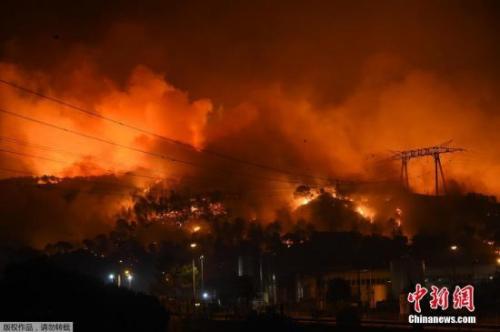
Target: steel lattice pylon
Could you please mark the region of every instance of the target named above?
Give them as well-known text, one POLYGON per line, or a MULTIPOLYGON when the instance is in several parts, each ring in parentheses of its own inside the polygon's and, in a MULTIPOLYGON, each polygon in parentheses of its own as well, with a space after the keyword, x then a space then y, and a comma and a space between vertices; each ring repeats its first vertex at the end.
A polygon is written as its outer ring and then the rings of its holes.
POLYGON ((411 159, 422 157, 432 156, 434 160, 435 170, 435 194, 439 196, 439 178, 441 178, 443 193, 446 193, 446 184, 443 169, 440 158, 440 155, 444 153, 451 153, 465 151, 463 148, 453 147, 448 146, 451 142, 451 140, 440 145, 436 146, 400 151, 394 151, 394 153, 390 160, 401 160, 401 182, 404 188, 409 189, 408 164, 411 159))

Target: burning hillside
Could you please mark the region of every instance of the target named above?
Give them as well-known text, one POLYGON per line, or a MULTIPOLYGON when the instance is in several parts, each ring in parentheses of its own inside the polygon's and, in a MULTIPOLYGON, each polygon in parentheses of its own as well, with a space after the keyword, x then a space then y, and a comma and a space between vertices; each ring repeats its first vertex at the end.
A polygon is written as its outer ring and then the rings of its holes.
MULTIPOLYGON (((78 25, 70 18, 74 8, 62 2, 58 11, 41 9, 28 13, 29 19, 7 14, 18 10, 15 4, 9 4, 0 21, 10 28, 0 35, 0 176, 5 179, 2 205, 6 210, 0 223, 5 230, 36 229, 26 242, 39 243, 51 238, 50 233, 71 238, 98 232, 113 224, 117 215, 135 206, 133 221, 202 219, 213 211, 265 222, 280 220, 289 225, 303 218, 326 228, 382 228, 384 232, 400 228, 412 234, 421 223, 411 221, 413 202, 392 187, 402 165, 384 160, 391 149, 402 150, 437 144, 451 139, 468 152, 442 157, 449 193, 480 192, 496 196, 500 194, 498 146, 499 106, 496 29, 496 20, 481 6, 469 26, 469 11, 459 6, 453 10, 436 3, 400 4, 381 2, 377 12, 368 4, 354 10, 351 4, 322 4, 322 10, 310 11, 310 4, 298 3, 284 8, 278 4, 236 4, 230 8, 220 3, 187 5, 147 4, 140 8, 89 4, 79 15, 78 25), (111 179, 119 185, 97 190, 79 178, 111 179), (181 206, 165 204, 164 199, 175 200, 172 192, 187 193, 181 206), (224 199, 202 201, 200 194, 222 192, 224 199), (377 189, 352 190, 348 184, 360 185, 378 183, 377 189), (41 187, 65 188, 58 190, 40 193, 41 187), (356 21, 356 29, 345 22, 344 16, 356 21), (424 17, 427 25, 414 25, 424 17), (164 188, 159 195, 155 186, 164 188)), ((408 167, 410 187, 419 194, 431 194, 435 186, 431 158, 412 160, 408 167)))
POLYGON ((267 224, 277 222, 281 225, 283 234, 295 228, 297 224, 309 224, 319 231, 354 231, 369 235, 376 234, 391 236, 412 236, 417 233, 436 233, 459 234, 465 229, 476 229, 481 238, 489 239, 495 232, 494 222, 499 216, 499 208, 494 199, 481 196, 430 197, 415 195, 402 191, 397 186, 390 189, 372 189, 298 186, 286 191, 282 190, 277 193, 279 199, 274 197, 274 219, 265 219, 257 214, 260 202, 248 207, 256 192, 195 190, 181 181, 176 184, 169 182, 151 180, 148 184, 138 185, 132 173, 118 177, 110 175, 106 176, 62 178, 52 176, 12 178, 0 181, 3 203, 0 207, 1 215, 10 222, 2 226, 4 243, 16 244, 25 243, 38 247, 64 239, 75 243, 112 230, 118 219, 130 225, 139 225, 142 229, 140 237, 145 244, 179 236, 183 237, 199 231, 210 232, 222 221, 235 222, 240 218, 250 221, 267 224), (465 215, 463 211, 472 211, 465 215))

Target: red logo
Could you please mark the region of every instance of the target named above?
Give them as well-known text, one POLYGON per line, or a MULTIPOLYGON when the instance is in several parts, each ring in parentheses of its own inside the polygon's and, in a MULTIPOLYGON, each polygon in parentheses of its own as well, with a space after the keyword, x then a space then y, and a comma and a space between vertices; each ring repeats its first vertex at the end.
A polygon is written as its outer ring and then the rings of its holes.
POLYGON ((428 292, 428 291, 425 287, 421 287, 421 285, 420 284, 416 284, 416 289, 414 293, 409 293, 408 296, 408 302, 413 303, 415 312, 420 313, 421 309, 420 302, 428 292))
MULTIPOLYGON (((474 300, 474 286, 470 285, 462 287, 456 286, 452 296, 453 305, 453 309, 461 309, 465 308, 471 312, 475 311, 474 300)), ((436 310, 440 308, 442 310, 447 310, 449 306, 449 297, 450 293, 447 287, 440 288, 436 286, 432 285, 431 288, 429 305, 432 310, 436 310)), ((427 288, 421 286, 421 284, 416 284, 415 288, 415 292, 410 292, 407 298, 408 302, 413 304, 415 312, 420 313, 421 311, 421 302, 429 292, 427 288)))
POLYGON ((475 311, 474 300, 474 288, 472 285, 468 285, 462 288, 458 286, 455 287, 455 291, 453 293, 453 309, 460 309, 465 308, 471 312, 475 311))
POLYGON ((434 310, 440 308, 444 310, 448 309, 449 303, 449 292, 447 287, 442 287, 441 289, 436 286, 432 285, 434 286, 431 286, 431 293, 430 308, 434 310))

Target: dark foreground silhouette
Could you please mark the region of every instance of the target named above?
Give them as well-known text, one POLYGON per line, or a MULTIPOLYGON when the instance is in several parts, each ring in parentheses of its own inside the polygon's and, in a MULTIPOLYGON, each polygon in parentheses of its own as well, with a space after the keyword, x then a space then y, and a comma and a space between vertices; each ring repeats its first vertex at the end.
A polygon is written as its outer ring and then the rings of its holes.
POLYGON ((80 274, 55 265, 44 259, 38 259, 9 266, 3 272, 0 281, 0 292, 2 300, 0 306, 0 321, 74 321, 74 331, 118 331, 122 332, 131 331, 167 331, 169 315, 154 297, 133 292, 129 290, 111 285, 106 285, 99 281, 85 275, 80 274))

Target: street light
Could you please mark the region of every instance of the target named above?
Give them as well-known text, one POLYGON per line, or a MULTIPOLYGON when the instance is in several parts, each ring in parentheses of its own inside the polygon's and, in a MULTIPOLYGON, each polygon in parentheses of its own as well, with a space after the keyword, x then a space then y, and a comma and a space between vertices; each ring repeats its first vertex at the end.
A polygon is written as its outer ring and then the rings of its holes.
POLYGON ((499 256, 496 260, 497 265, 499 265, 500 267, 500 258, 499 256))
POLYGON ((124 269, 124 274, 128 282, 128 285, 130 289, 131 287, 131 283, 133 279, 133 278, 132 274, 130 270, 126 269, 125 271, 124 269))
MULTIPOLYGON (((195 270, 196 268, 195 259, 193 255, 192 262, 192 280, 193 298, 193 302, 196 298, 196 281, 195 270)), ((197 243, 194 242, 190 244, 190 248, 193 249, 194 249, 197 247, 197 243)))
POLYGON ((115 278, 115 275, 111 273, 111 274, 108 275, 108 279, 113 282, 115 278))
MULTIPOLYGON (((453 255, 452 262, 452 281, 455 282, 456 276, 456 257, 457 256, 453 255)), ((458 251, 458 246, 453 244, 453 245, 450 246, 450 249, 453 253, 458 251)))

